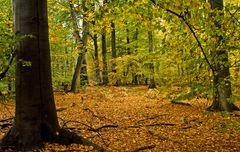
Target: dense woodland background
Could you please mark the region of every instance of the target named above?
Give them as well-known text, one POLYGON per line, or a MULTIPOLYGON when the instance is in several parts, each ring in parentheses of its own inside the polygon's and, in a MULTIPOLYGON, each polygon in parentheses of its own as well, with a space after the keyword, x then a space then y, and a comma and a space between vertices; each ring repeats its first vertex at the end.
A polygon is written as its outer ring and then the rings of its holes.
MULTIPOLYGON (((82 110, 90 112, 94 116, 106 123, 96 128, 95 124, 80 124, 88 128, 86 130, 100 133, 101 128, 118 128, 123 129, 162 126, 178 126, 174 129, 187 129, 183 127, 205 130, 198 126, 184 126, 195 120, 200 113, 205 116, 203 110, 216 111, 230 111, 238 110, 240 74, 240 35, 240 0, 234 0, 173 0, 92 0, 48 0, 48 24, 51 58, 52 85, 55 92, 63 92, 63 99, 71 100, 68 107, 57 102, 57 112, 76 107, 75 97, 79 97, 82 110), (131 105, 132 100, 135 107, 138 94, 142 109, 138 109, 140 113, 144 113, 144 108, 154 107, 158 104, 163 105, 158 101, 169 101, 173 104, 184 106, 197 105, 199 114, 193 115, 183 112, 183 116, 178 119, 176 118, 169 123, 151 122, 143 125, 142 121, 155 119, 151 114, 157 117, 157 110, 145 110, 148 114, 139 116, 131 115, 125 117, 135 117, 137 121, 142 123, 130 126, 121 126, 120 121, 114 123, 96 114, 94 110, 99 111, 96 107, 100 106, 100 111, 107 105, 117 110, 112 119, 122 111, 109 103, 115 98, 126 109, 131 105), (107 104, 99 104, 95 100, 107 102, 107 104), (143 104, 149 100, 149 105, 143 104), (64 95, 71 95, 70 99, 64 95), (69 92, 76 93, 75 96, 69 92), (126 99, 124 101, 118 98, 126 99), (129 100, 130 103, 124 102, 129 100), (93 101, 90 105, 89 101, 93 101)), ((19 76, 15 70, 15 64, 21 62, 22 66, 31 67, 33 62, 15 60, 16 51, 25 39, 34 39, 34 34, 22 35, 14 31, 14 23, 19 22, 14 20, 11 0, 0 0, 1 4, 0 8, 0 95, 1 101, 8 101, 15 97, 15 81, 19 76)), ((119 150, 123 149, 128 150, 129 145, 121 146, 111 145, 108 150, 119 150)), ((104 139, 92 137, 95 141, 104 147, 108 147, 104 139)), ((142 147, 146 149, 152 149, 158 146, 155 142, 142 147)), ((238 129, 239 120, 234 118, 235 125, 231 128, 238 129)), ((168 141, 172 137, 159 136, 160 140, 168 141)), ((147 133, 156 136, 156 132, 148 129, 147 133)), ((64 127, 69 123, 64 120, 59 123, 64 127)), ((180 111, 169 105, 165 107, 176 109, 170 115, 180 111)), ((229 117, 236 114, 220 113, 229 117)), ((216 124, 210 127, 207 123, 208 129, 216 128, 216 124)), ((212 120, 217 116, 213 114, 208 119, 212 120)), ((235 129, 232 139, 237 139, 235 129)), ((76 131, 77 127, 73 125, 70 129, 76 131)), ((92 119, 83 114, 88 122, 92 119)), ((202 124, 203 120, 197 119, 198 124, 202 124)), ((214 136, 219 137, 216 133, 208 132, 214 136)), ((173 149, 178 151, 181 144, 173 149)), ((193 108, 186 108, 191 111, 197 110, 193 108)), ((130 119, 125 125, 135 120, 130 119)), ((59 93, 54 96, 58 100, 59 93)), ((135 148, 136 152, 142 150, 141 149, 135 148)), ((231 148, 238 148, 239 144, 231 148)), ((104 115, 110 115, 107 111, 104 115)), ((66 119, 78 119, 69 117, 66 119)), ((219 146, 217 150, 224 147, 219 146)), ((158 109, 160 113, 164 111, 158 109)), ((168 118, 162 120, 166 122, 168 118)), ((202 146, 202 142, 197 149, 202 146)), ((86 136, 91 135, 87 132, 86 136)), ((219 116, 217 120, 221 121, 219 116)), ((113 138, 103 137, 109 139, 113 138)))
MULTIPOLYGON (((78 58, 82 61, 81 71, 81 86, 106 84, 113 85, 138 85, 136 84, 157 86, 166 90, 169 94, 168 98, 191 98, 197 96, 204 98, 211 98, 212 94, 212 71, 206 59, 213 65, 211 51, 215 49, 223 49, 227 50, 231 75, 227 79, 231 80, 234 94, 237 96, 237 91, 239 79, 239 0, 224 1, 225 7, 224 11, 218 12, 214 20, 221 23, 221 29, 216 28, 210 14, 213 12, 210 5, 203 0, 195 1, 185 1, 177 0, 173 3, 172 1, 167 1, 162 4, 158 2, 160 6, 156 6, 150 1, 86 1, 72 1, 48 0, 49 22, 49 35, 51 47, 51 53, 53 85, 55 90, 70 89, 74 89, 72 80, 79 77, 73 77, 78 58), (184 20, 163 8, 166 8, 179 14, 189 23, 203 48, 204 54, 194 36, 184 20), (222 37, 220 43, 214 35, 222 37), (220 15, 224 12, 224 16, 220 15)), ((2 0, 1 19, 1 72, 3 73, 8 66, 14 53, 14 46, 16 46, 19 38, 13 37, 12 26, 12 19, 11 2, 2 0)), ((0 87, 2 91, 7 90, 14 90, 14 61, 10 67, 9 71, 5 77, 1 79, 0 87)), ((74 85, 78 84, 80 80, 76 80, 74 85)), ((79 91, 76 88, 71 91, 79 91)))

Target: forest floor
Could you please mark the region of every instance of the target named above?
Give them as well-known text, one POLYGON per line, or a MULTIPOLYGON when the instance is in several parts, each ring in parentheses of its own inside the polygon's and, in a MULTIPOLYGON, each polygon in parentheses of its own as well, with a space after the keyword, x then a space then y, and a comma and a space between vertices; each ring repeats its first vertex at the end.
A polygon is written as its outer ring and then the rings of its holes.
MULTIPOLYGON (((203 99, 195 99, 183 102, 190 104, 176 104, 162 98, 162 92, 158 90, 148 90, 146 86, 130 87, 115 87, 89 87, 81 93, 76 94, 68 93, 55 93, 55 100, 57 108, 59 120, 61 127, 67 128, 80 135, 103 147, 108 151, 138 152, 139 151, 189 151, 193 152, 208 151, 219 151, 223 152, 236 151, 240 151, 240 113, 236 112, 230 113, 219 112, 215 113, 206 111, 206 108, 210 105, 210 101, 203 99)), ((10 125, 1 126, 1 121, 13 117, 14 109, 14 102, 1 102, 0 107, 0 139, 5 134, 10 125)), ((46 144, 42 151, 53 151, 57 152, 70 151, 92 151, 93 148, 84 146, 77 145, 63 146, 55 144, 46 144)), ((240 102, 235 103, 240 107, 240 102)))

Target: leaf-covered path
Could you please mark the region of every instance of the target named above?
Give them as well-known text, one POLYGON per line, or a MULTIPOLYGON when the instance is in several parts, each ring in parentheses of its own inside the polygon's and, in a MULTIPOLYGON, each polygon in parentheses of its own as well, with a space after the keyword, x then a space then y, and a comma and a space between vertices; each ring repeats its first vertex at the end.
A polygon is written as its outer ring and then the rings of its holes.
MULTIPOLYGON (((149 90, 143 86, 141 87, 89 87, 81 93, 77 94, 67 93, 56 93, 55 97, 60 125, 69 129, 89 139, 105 148, 109 151, 143 151, 141 150, 161 151, 239 151, 240 147, 240 117, 238 113, 226 114, 228 113, 212 113, 205 110, 209 104, 208 100, 198 99, 187 101, 191 105, 174 104, 161 98, 161 91, 155 90, 149 90)), ((92 147, 85 147, 77 145, 65 146, 46 144, 46 148, 41 151, 91 151, 92 147)), ((14 103, 7 103, 5 104, 0 104, 1 112, 0 120, 11 118, 10 111, 14 111, 14 103)), ((1 137, 6 130, 1 127, 1 137)))

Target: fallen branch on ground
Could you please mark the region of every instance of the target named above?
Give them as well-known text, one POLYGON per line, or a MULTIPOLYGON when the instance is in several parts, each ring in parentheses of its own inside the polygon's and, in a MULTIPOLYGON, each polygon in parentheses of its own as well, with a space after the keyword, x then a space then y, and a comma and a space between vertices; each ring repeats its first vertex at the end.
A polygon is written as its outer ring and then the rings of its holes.
POLYGON ((176 104, 188 106, 193 106, 191 104, 179 101, 172 100, 171 103, 176 104))
POLYGON ((68 108, 62 108, 64 107, 60 108, 57 108, 56 111, 59 112, 66 110, 68 108))
POLYGON ((153 145, 148 145, 136 148, 137 149, 130 151, 133 152, 138 152, 143 150, 152 149, 156 147, 156 145, 152 144, 153 145))
POLYGON ((149 117, 146 118, 138 121, 135 123, 139 123, 143 121, 155 119, 159 117, 169 115, 167 114, 158 114, 160 115, 156 115, 149 117))
POLYGON ((90 146, 94 147, 94 149, 100 152, 105 152, 106 150, 102 147, 88 140, 81 136, 80 136, 73 132, 71 132, 65 129, 61 129, 59 133, 59 134, 55 140, 55 142, 61 144, 65 145, 69 145, 74 143, 76 144, 80 144, 86 146, 90 146))
POLYGON ((149 127, 158 126, 174 126, 178 124, 168 123, 154 123, 152 124, 139 125, 129 126, 126 128, 137 128, 144 127, 148 127, 151 126, 149 127))
MULTIPOLYGON (((87 130, 97 132, 104 128, 116 128, 119 126, 115 124, 109 124, 101 126, 97 128, 93 128, 93 127, 87 124, 77 121, 73 121, 69 120, 69 121, 64 122, 62 128, 69 128, 67 126, 68 123, 78 123, 84 126, 88 127, 89 128, 85 130, 87 130)), ((73 129, 75 128, 72 127, 68 129, 74 130, 73 129)))
POLYGON ((100 116, 96 114, 95 113, 95 112, 88 108, 85 108, 82 110, 90 112, 92 115, 92 116, 97 118, 101 120, 104 119, 109 121, 113 123, 113 121, 112 120, 107 118, 104 116, 100 116))
POLYGON ((117 125, 112 124, 114 125, 112 125, 111 124, 107 125, 101 126, 97 128, 90 128, 89 131, 92 131, 97 132, 104 128, 116 128, 119 126, 117 125))
POLYGON ((167 140, 170 139, 166 136, 160 135, 155 133, 154 131, 148 130, 148 133, 153 136, 156 136, 158 140, 167 140))

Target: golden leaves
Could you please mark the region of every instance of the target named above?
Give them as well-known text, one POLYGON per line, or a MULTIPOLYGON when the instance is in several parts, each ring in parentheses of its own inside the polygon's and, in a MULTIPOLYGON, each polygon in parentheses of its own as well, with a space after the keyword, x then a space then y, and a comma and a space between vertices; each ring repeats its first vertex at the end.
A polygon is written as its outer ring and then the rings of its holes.
MULTIPOLYGON (((217 113, 211 113, 204 110, 209 106, 209 101, 202 99, 194 99, 186 102, 193 106, 189 106, 178 104, 174 104, 166 100, 161 99, 164 92, 156 90, 150 90, 145 86, 132 87, 128 86, 124 87, 99 87, 90 87, 78 94, 68 93, 55 93, 55 98, 57 109, 62 109, 58 114, 60 125, 80 135, 105 148, 109 151, 134 151, 143 149, 145 151, 233 151, 237 151, 240 147, 239 140, 240 142, 239 129, 240 123, 237 111, 231 114, 217 113)), ((58 152, 69 151, 93 151, 92 147, 85 146, 74 144, 67 146, 47 143, 41 152, 50 152, 54 151, 58 152)), ((0 104, 1 111, 0 118, 5 119, 10 117, 5 108, 0 104)), ((8 107, 13 111, 15 107, 8 107)))
POLYGON ((157 90, 148 90, 147 87, 142 86, 138 87, 110 87, 89 87, 83 92, 79 94, 68 94, 64 95, 56 94, 57 107, 67 107, 67 109, 59 113, 59 117, 68 120, 75 120, 81 122, 69 124, 68 127, 75 128, 75 131, 80 131, 83 136, 89 138, 94 142, 104 147, 109 151, 132 151, 142 148, 146 150, 157 151, 195 151, 199 150, 206 151, 216 151, 220 150, 227 151, 235 148, 240 148, 235 142, 239 139, 237 128, 226 129, 222 132, 219 132, 217 125, 227 120, 231 122, 237 120, 237 118, 226 119, 220 115, 215 113, 206 113, 205 109, 208 105, 209 101, 201 99, 195 99, 187 102, 194 106, 188 106, 170 103, 169 101, 162 100, 161 96, 165 92, 157 90), (71 103, 75 103, 75 107, 70 107, 71 103), (229 143, 229 147, 225 146, 229 143))
POLYGON ((62 152, 73 151, 78 152, 76 151, 86 152, 93 151, 93 147, 91 146, 85 146, 78 144, 73 144, 66 146, 67 145, 53 144, 47 143, 43 146, 45 147, 40 151, 43 152, 62 152))

